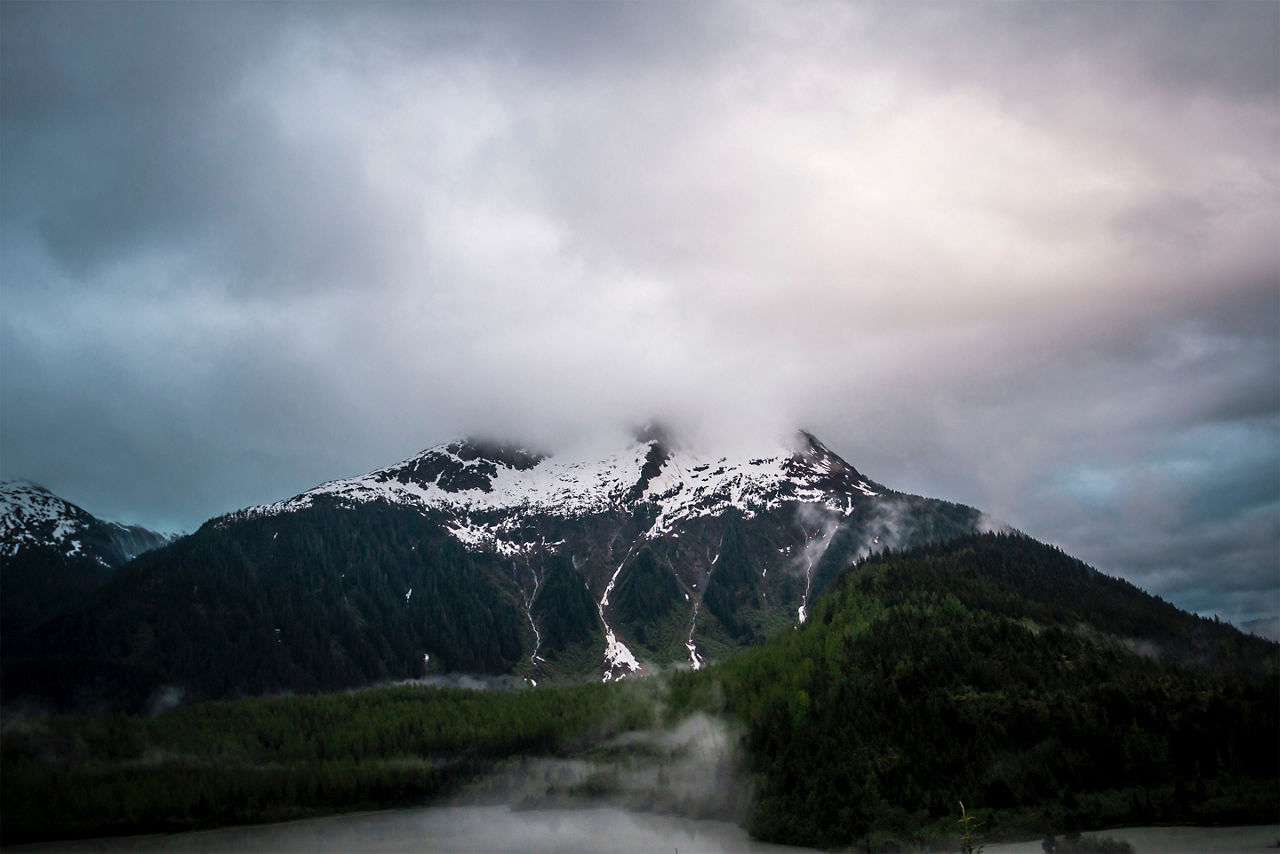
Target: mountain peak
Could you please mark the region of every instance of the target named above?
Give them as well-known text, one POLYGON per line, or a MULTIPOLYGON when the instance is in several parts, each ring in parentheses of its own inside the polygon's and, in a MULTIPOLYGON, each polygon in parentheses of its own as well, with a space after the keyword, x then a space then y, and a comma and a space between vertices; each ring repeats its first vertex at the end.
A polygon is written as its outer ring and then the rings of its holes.
POLYGON ((173 540, 173 536, 154 532, 137 526, 103 520, 36 483, 20 479, 0 482, 0 553, 11 558, 24 549, 44 549, 56 551, 68 558, 90 558, 105 566, 118 566, 140 553, 173 540))
POLYGON ((488 440, 462 439, 435 446, 403 462, 358 477, 329 482, 286 501, 242 511, 223 519, 293 512, 321 501, 349 506, 375 501, 412 507, 438 518, 464 545, 514 552, 532 547, 511 537, 521 527, 520 518, 534 512, 572 519, 648 506, 643 516, 651 521, 645 535, 651 538, 667 535, 690 519, 718 515, 732 508, 746 517, 789 503, 821 504, 838 513, 851 513, 856 503, 885 492, 806 431, 800 431, 791 449, 782 445, 755 455, 717 455, 704 453, 673 443, 667 430, 654 421, 637 433, 632 444, 591 459, 542 455, 520 446, 488 440))
POLYGON ((84 531, 95 519, 84 510, 62 499, 46 488, 26 480, 0 481, 0 542, 4 545, 6 554, 13 555, 23 548, 44 544, 66 549, 68 556, 80 552, 80 542, 73 538, 84 531))
POLYGON ((660 445, 669 446, 673 443, 673 433, 666 424, 658 420, 651 420, 633 431, 633 438, 638 443, 645 444, 656 443, 660 445))
POLYGON ((486 438, 469 437, 461 440, 456 440, 444 446, 445 450, 465 462, 481 459, 497 463, 516 470, 527 470, 542 461, 547 455, 524 446, 486 438))
MULTIPOLYGON (((37 483, 22 478, 0 481, 0 502, 15 501, 22 500, 23 496, 45 500, 50 499, 60 500, 52 491, 37 483)), ((3 512, 3 505, 0 505, 0 512, 3 512)))

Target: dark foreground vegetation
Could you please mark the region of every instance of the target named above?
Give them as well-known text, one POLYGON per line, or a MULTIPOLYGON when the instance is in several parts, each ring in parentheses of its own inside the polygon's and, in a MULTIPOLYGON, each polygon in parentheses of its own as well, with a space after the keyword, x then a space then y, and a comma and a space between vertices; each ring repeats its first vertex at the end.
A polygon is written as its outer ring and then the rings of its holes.
POLYGON ((754 791, 746 821, 753 835, 770 840, 831 847, 889 841, 925 845, 957 837, 958 801, 963 801, 986 839, 1152 823, 1241 824, 1275 821, 1280 795, 1280 690, 1276 645, 1188 615, 1041 544, 1020 537, 984 536, 867 561, 849 570, 813 608, 807 623, 712 669, 639 682, 483 692, 404 686, 349 693, 184 705, 155 717, 111 716, 6 720, 0 752, 0 842, 181 829, 428 802, 511 757, 582 755, 626 731, 676 723, 697 711, 737 722, 744 768, 754 791))
POLYGON ((132 716, 62 716, 7 723, 0 753, 1 842, 8 844, 39 839, 196 829, 226 824, 285 820, 325 813, 423 803, 450 792, 504 756, 570 753, 615 733, 652 726, 651 686, 634 683, 615 686, 590 684, 533 691, 477 691, 419 686, 403 686, 332 695, 253 699, 182 706, 151 718, 132 716))

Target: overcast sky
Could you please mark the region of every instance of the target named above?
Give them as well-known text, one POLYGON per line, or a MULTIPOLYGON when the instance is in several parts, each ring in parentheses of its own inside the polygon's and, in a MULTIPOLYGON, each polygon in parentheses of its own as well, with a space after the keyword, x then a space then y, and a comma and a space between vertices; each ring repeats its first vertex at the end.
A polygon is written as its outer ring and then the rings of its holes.
POLYGON ((457 434, 486 433, 545 447, 584 442, 655 415, 707 441, 738 442, 806 425, 866 474, 894 488, 969 503, 1190 610, 1240 622, 1280 615, 1280 2, 1205 3, 456 3, 452 4, 2 3, 0 113, 0 476, 31 478, 100 516, 171 530, 399 460, 457 434))

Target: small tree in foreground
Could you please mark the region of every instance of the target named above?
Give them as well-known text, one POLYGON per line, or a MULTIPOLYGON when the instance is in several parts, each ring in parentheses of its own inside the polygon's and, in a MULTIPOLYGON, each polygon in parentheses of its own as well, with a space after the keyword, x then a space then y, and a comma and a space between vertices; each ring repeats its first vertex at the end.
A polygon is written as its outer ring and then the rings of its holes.
POLYGON ((978 831, 977 820, 966 812, 963 802, 959 802, 961 813, 958 823, 961 829, 961 845, 960 850, 961 854, 982 854, 984 848, 978 831))

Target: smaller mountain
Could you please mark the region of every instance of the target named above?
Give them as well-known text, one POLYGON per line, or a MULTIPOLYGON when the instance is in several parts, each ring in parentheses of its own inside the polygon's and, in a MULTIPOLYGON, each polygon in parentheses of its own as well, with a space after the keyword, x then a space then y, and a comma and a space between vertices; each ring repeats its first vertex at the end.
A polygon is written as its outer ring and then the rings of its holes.
POLYGON ((0 635, 8 639, 78 604, 83 597, 100 587, 122 566, 140 554, 169 543, 175 537, 139 527, 102 520, 40 486, 26 481, 0 481, 0 635))
POLYGON ((747 823, 752 834, 766 841, 849 850, 893 839, 904 848, 931 847, 930 838, 954 832, 958 801, 980 820, 983 833, 1015 835, 1152 824, 1245 824, 1272 821, 1280 792, 1280 647, 1224 623, 1195 616, 1036 540, 1014 534, 980 534, 872 556, 846 568, 814 606, 810 619, 708 673, 673 675, 671 701, 680 714, 700 708, 737 718, 755 793, 747 823))

